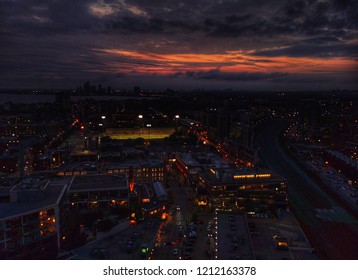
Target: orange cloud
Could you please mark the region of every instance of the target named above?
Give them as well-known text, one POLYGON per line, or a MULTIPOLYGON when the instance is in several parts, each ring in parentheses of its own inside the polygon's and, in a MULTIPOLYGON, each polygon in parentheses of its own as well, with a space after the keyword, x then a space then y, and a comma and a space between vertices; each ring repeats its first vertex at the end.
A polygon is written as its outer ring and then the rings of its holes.
POLYGON ((128 51, 117 49, 94 49, 99 53, 126 58, 126 62, 110 62, 111 69, 121 68, 121 71, 128 72, 161 74, 166 75, 178 72, 193 71, 206 71, 220 68, 220 71, 236 73, 244 72, 255 73, 259 72, 266 73, 273 72, 309 74, 310 73, 332 73, 348 71, 355 71, 357 68, 357 62, 349 58, 342 57, 328 58, 296 57, 289 57, 285 56, 273 57, 254 56, 249 52, 237 51, 233 51, 216 54, 178 53, 167 54, 153 53, 143 53, 135 51, 128 51))

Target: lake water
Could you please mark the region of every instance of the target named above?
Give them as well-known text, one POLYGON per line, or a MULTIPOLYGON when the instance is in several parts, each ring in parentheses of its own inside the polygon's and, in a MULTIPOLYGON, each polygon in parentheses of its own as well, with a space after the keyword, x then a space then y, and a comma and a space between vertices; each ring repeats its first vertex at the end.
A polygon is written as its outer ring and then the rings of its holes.
POLYGON ((47 95, 33 95, 19 94, 13 93, 9 94, 5 93, 1 93, 0 96, 0 104, 4 104, 9 102, 18 103, 23 103, 27 104, 36 103, 43 103, 54 102, 55 98, 55 96, 47 95))
MULTIPOLYGON (((51 103, 55 101, 55 95, 32 95, 28 94, 6 93, 0 93, 0 104, 4 104, 9 102, 18 103, 32 104, 33 103, 51 103)), ((93 99, 98 101, 105 100, 118 100, 118 101, 132 98, 133 99, 153 99, 149 97, 119 96, 71 96, 71 100, 74 101, 89 99, 93 99)))

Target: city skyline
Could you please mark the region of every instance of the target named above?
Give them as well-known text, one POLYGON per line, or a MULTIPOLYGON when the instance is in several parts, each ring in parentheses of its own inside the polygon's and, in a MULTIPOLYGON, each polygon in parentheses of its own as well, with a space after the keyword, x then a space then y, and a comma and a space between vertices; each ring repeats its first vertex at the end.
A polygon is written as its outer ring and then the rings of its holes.
POLYGON ((262 94, 239 94, 233 91, 211 92, 140 92, 138 87, 129 95, 120 95, 122 91, 112 91, 106 96, 97 96, 108 89, 87 83, 75 91, 27 90, 15 90, 10 94, 0 94, 0 259, 100 259, 117 260, 154 259, 232 260, 287 259, 313 260, 344 259, 357 260, 358 229, 358 113, 358 98, 355 92, 342 91, 299 93, 266 92, 262 94), (16 100, 5 100, 9 96, 16 100))
POLYGON ((0 88, 73 88, 87 80, 97 84, 111 85, 115 88, 131 88, 135 87, 162 89, 170 87, 175 89, 216 88, 228 88, 248 90, 300 90, 357 89, 356 73, 358 68, 357 55, 357 2, 353 1, 241 1, 149 1, 70 1, 34 1, 1 1, 0 6, 1 29, 0 88))

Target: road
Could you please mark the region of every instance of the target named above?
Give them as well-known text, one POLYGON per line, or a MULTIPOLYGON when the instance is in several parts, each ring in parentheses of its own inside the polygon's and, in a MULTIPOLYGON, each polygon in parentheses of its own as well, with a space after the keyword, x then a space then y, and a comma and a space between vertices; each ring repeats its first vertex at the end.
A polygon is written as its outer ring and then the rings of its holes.
POLYGON ((186 186, 184 178, 175 171, 172 171, 168 177, 168 181, 174 202, 172 213, 163 225, 163 231, 160 238, 161 242, 156 248, 155 252, 151 258, 158 260, 183 259, 198 259, 202 260, 211 258, 208 252, 210 248, 208 233, 205 229, 207 227, 207 223, 212 219, 210 215, 206 213, 200 212, 200 217, 201 223, 195 226, 196 227, 197 237, 189 237, 189 231, 191 219, 193 214, 199 215, 193 201, 188 198, 193 197, 193 190, 188 186, 186 186))
POLYGON ((168 183, 174 199, 173 211, 168 220, 164 225, 164 232, 163 232, 161 245, 160 247, 153 257, 153 259, 177 259, 179 254, 177 255, 173 255, 173 250, 176 249, 180 252, 182 252, 183 248, 184 237, 178 240, 178 226, 182 226, 185 231, 189 223, 191 211, 191 202, 188 200, 187 189, 184 185, 173 173, 169 173, 168 178, 168 183), (167 246, 163 244, 173 243, 175 244, 167 246))
POLYGON ((288 180, 288 194, 290 206, 303 228, 305 233, 313 246, 316 250, 317 254, 320 259, 358 259, 358 252, 357 248, 358 240, 358 220, 340 206, 336 199, 326 192, 302 170, 299 166, 293 159, 289 157, 279 143, 279 136, 288 123, 280 121, 266 125, 257 136, 257 143, 260 147, 259 155, 264 161, 268 167, 288 180))

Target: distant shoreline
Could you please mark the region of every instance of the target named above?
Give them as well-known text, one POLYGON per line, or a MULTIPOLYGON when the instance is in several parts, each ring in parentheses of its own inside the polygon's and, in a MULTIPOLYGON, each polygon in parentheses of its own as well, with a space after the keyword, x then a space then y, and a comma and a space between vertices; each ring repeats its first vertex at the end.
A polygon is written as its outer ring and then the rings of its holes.
MULTIPOLYGON (((54 102, 56 97, 56 93, 46 94, 17 93, 13 92, 13 93, 0 92, 0 104, 4 104, 9 102, 16 103, 23 103, 27 104, 38 103, 50 103, 54 102)), ((105 100, 117 100, 138 99, 154 99, 157 97, 134 96, 129 96, 107 95, 83 95, 67 94, 73 101, 89 99, 93 99, 98 101, 105 100)))

